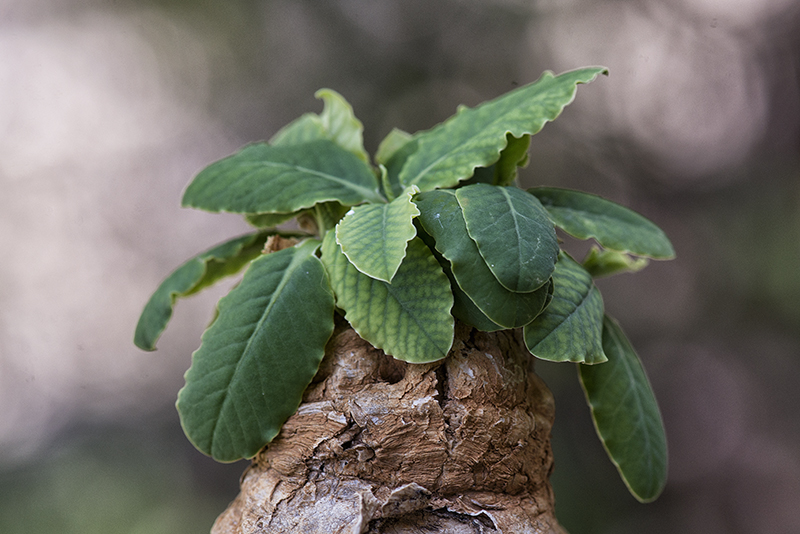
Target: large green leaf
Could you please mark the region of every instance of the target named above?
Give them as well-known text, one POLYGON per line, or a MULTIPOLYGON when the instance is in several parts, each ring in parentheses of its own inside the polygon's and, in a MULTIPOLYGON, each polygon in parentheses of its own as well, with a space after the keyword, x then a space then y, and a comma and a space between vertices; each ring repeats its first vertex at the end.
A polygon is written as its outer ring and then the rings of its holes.
POLYGON ((190 259, 170 274, 160 285, 146 304, 137 324, 134 336, 134 344, 144 350, 153 351, 158 339, 166 327, 172 315, 175 303, 178 298, 190 295, 212 284, 222 278, 236 273, 250 261, 261 253, 265 240, 272 232, 260 232, 242 236, 223 243, 190 259))
POLYGON ((670 259, 676 255, 669 240, 661 229, 650 221, 632 210, 596 195, 567 189, 544 187, 538 187, 527 190, 538 198, 549 213, 554 223, 569 234, 580 239, 594 238, 602 247, 621 252, 625 252, 657 259, 670 259))
POLYGON ((315 93, 315 97, 323 99, 324 107, 322 114, 307 113, 283 128, 269 141, 272 146, 286 146, 304 143, 312 140, 327 139, 333 141, 343 148, 359 157, 363 161, 368 163, 369 159, 363 145, 363 125, 355 116, 349 103, 338 93, 330 89, 320 89, 315 93))
POLYGON ((642 502, 654 501, 664 488, 667 476, 667 448, 665 432, 655 396, 640 360, 619 326, 613 319, 606 317, 603 324, 603 346, 609 362, 599 365, 579 365, 579 375, 598 435, 613 462, 617 467, 623 480, 633 495, 642 502))
POLYGON ((412 220, 420 213, 410 197, 415 193, 414 188, 387 204, 368 204, 352 208, 339 223, 336 227, 336 239, 343 252, 354 266, 361 272, 375 279, 391 282, 405 255, 408 242, 417 234, 412 220))
POLYGON ((456 198, 461 207, 469 236, 474 240, 482 258, 500 283, 511 292, 530 292, 540 288, 549 280, 557 260, 559 248, 554 227, 545 210, 534 197, 515 187, 501 187, 484 184, 474 184, 456 190, 456 198))
POLYGON ((602 68, 585 68, 556 75, 547 71, 534 83, 524 86, 474 108, 462 108, 450 119, 417 137, 419 145, 417 150, 408 157, 399 175, 399 180, 404 186, 417 185, 421 191, 455 186, 459 181, 470 177, 476 167, 486 167, 498 160, 501 150, 506 146, 508 133, 518 138, 539 132, 544 124, 555 119, 574 98, 577 84, 590 82, 606 70, 602 68))
POLYGON ((584 362, 590 364, 605 362, 607 359, 602 348, 602 327, 604 307, 600 292, 593 284, 591 276, 585 269, 566 254, 561 253, 553 275, 554 289, 552 300, 542 314, 524 328, 523 332, 526 345, 529 351, 538 358, 551 361, 561 361, 584 362))
POLYGON ((384 202, 378 191, 377 178, 366 163, 331 140, 316 140, 289 146, 270 146, 262 143, 248 146, 232 156, 221 160, 204 169, 190 184, 184 194, 182 205, 214 212, 222 211, 240 213, 289 213, 311 207, 320 202, 335 201, 347 206, 359 204, 367 201, 384 202))
POLYGON ((345 311, 345 317, 362 338, 398 359, 414 363, 430 362, 444 358, 452 346, 454 331, 454 320, 449 312, 454 302, 448 279, 426 245, 418 237, 409 242, 405 258, 390 284, 370 277, 358 271, 347 259, 336 242, 332 231, 324 238, 322 260, 329 274, 336 297, 337 305, 345 311))
MULTIPOLYGON (((537 291, 525 293, 512 292, 501 285, 481 256, 476 244, 469 236, 461 207, 456 197, 456 191, 442 189, 419 194, 414 199, 420 211, 419 221, 426 233, 434 239, 435 247, 449 263, 458 286, 488 320, 506 328, 517 328, 529 323, 541 312, 546 300, 548 288, 544 287, 537 291)), ((495 330, 485 321, 481 321, 468 304, 460 301, 455 291, 458 305, 454 310, 458 317, 482 329, 495 330)))
POLYGON ((240 285, 219 302, 219 316, 204 334, 200 348, 194 353, 191 366, 185 376, 186 384, 179 393, 177 405, 184 431, 198 449, 220 461, 232 461, 253 456, 276 435, 287 418, 295 412, 301 401, 303 392, 314 376, 323 357, 325 345, 333 330, 334 301, 325 270, 314 253, 320 242, 308 241, 296 247, 265 255, 252 262, 240 285))

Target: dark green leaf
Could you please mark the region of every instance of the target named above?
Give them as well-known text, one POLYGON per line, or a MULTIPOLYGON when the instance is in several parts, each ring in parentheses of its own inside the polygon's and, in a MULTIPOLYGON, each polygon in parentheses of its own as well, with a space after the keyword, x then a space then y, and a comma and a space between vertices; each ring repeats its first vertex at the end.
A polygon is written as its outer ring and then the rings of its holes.
POLYGON ((596 247, 592 247, 582 263, 583 267, 595 278, 626 272, 636 272, 646 267, 649 263, 649 259, 640 257, 634 258, 627 254, 611 250, 602 250, 596 247))
POLYGON ((555 224, 571 235, 580 239, 594 238, 603 248, 659 259, 669 259, 675 256, 674 249, 663 231, 650 221, 632 210, 598 196, 574 190, 545 187, 538 187, 527 190, 541 201, 555 224))
POLYGON ((545 72, 539 80, 474 108, 462 108, 452 117, 438 126, 417 136, 418 149, 408 157, 399 174, 399 182, 405 186, 417 185, 422 192, 438 188, 448 188, 473 175, 475 167, 486 167, 497 161, 502 150, 506 145, 506 134, 519 138, 540 131, 544 124, 555 119, 574 98, 577 84, 591 82, 601 73, 605 73, 605 68, 584 68, 555 76, 550 72, 545 72))
POLYGON ((339 223, 336 227, 336 239, 342 250, 353 265, 361 272, 375 279, 391 282, 405 256, 407 244, 417 233, 412 221, 420 212, 411 200, 411 196, 415 191, 411 190, 387 204, 368 204, 352 208, 339 223))
POLYGON ((336 242, 332 231, 324 239, 322 260, 329 274, 336 297, 337 305, 345 311, 345 317, 362 338, 398 359, 414 363, 432 362, 444 358, 452 346, 454 331, 454 322, 450 312, 453 302, 449 281, 426 245, 418 237, 409 242, 405 258, 390 284, 370 277, 358 271, 347 259, 336 242))
POLYGON ((262 256, 251 263, 240 285, 219 302, 219 316, 204 334, 200 348, 193 354, 192 365, 186 374, 186 384, 179 394, 177 405, 184 431, 199 451, 225 462, 253 456, 276 435, 287 418, 295 412, 301 401, 303 392, 314 376, 323 357, 325 345, 333 330, 333 298, 324 268, 314 254, 320 242, 307 241, 301 245, 262 256))
POLYGON ((613 319, 606 317, 603 324, 603 346, 609 362, 599 365, 579 365, 579 376, 590 408, 597 433, 612 461, 617 467, 623 480, 633 495, 642 502, 649 502, 657 498, 666 484, 667 470, 667 448, 665 432, 655 396, 640 360, 619 326, 613 319))
MULTIPOLYGON (((520 293, 510 291, 501 285, 481 256, 476 244, 469 236, 463 214, 454 190, 436 190, 414 196, 414 200, 420 211, 419 222, 435 242, 435 248, 449 261, 452 273, 459 287, 488 320, 506 328, 517 328, 529 323, 542 311, 548 290, 545 286, 539 291, 520 293)), ((468 304, 460 300, 458 292, 454 290, 458 306, 453 310, 457 317, 486 331, 492 326, 487 323, 477 324, 480 320, 468 304)))
POLYGON ((212 284, 222 278, 236 273, 250 261, 261 253, 265 241, 272 232, 262 232, 245 235, 228 241, 190 259, 168 276, 160 285, 146 304, 137 324, 133 342, 142 350, 153 351, 157 341, 169 322, 177 298, 190 295, 212 284))
POLYGON ((236 154, 212 164, 200 173, 187 188, 182 203, 184 207, 192 207, 214 212, 224 211, 239 213, 290 213, 328 201, 336 201, 348 207, 362 202, 384 202, 378 191, 378 182, 372 170, 356 156, 329 140, 318 140, 296 145, 275 147, 264 144, 255 144, 246 147, 236 154))
POLYGON ((551 302, 541 315, 524 328, 524 336, 527 349, 535 356, 541 359, 558 362, 562 361, 583 362, 591 364, 605 362, 606 358, 602 346, 603 301, 599 291, 593 284, 590 274, 566 254, 561 253, 553 275, 554 290, 551 302))
POLYGON ((456 198, 461 208, 469 235, 476 244, 481 256, 499 282, 510 291, 525 293, 540 289, 551 277, 558 256, 559 248, 554 228, 544 209, 534 197, 515 187, 500 187, 483 184, 474 184, 456 190, 456 198))

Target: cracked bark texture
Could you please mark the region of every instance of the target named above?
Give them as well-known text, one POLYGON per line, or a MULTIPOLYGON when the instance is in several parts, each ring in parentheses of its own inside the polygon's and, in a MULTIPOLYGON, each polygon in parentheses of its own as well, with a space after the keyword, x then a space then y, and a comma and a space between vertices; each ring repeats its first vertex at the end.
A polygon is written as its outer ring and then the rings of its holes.
POLYGON ((525 350, 519 332, 482 333, 457 323, 455 343, 447 359, 433 364, 405 364, 375 349, 344 324, 337 326, 318 374, 305 393, 303 403, 269 446, 262 450, 242 476, 240 493, 215 523, 211 534, 301 533, 337 534, 484 533, 564 533, 554 517, 554 499, 548 478, 553 468, 550 434, 554 416, 553 395, 533 372, 533 359, 525 350))

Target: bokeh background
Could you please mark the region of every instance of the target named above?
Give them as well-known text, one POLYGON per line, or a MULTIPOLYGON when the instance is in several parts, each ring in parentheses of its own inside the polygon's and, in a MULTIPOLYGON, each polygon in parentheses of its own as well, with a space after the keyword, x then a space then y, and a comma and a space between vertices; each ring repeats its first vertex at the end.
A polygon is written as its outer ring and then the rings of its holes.
POLYGON ((236 493, 245 462, 222 466, 196 452, 183 436, 173 404, 200 335, 226 285, 180 303, 157 353, 138 352, 130 341, 139 312, 157 283, 184 259, 248 228, 238 218, 179 209, 181 191, 196 171, 248 142, 268 138, 282 125, 306 111, 320 111, 314 90, 329 86, 347 97, 366 126, 365 143, 371 151, 394 125, 411 132, 428 128, 452 114, 458 104, 473 105, 536 79, 545 68, 558 72, 586 65, 607 65, 611 75, 579 88, 577 101, 533 139, 531 164, 522 174, 523 185, 545 184, 586 189, 633 207, 662 226, 673 240, 679 259, 654 263, 643 272, 600 281, 608 312, 620 320, 643 359, 662 407, 670 445, 670 482, 659 501, 643 506, 630 497, 596 438, 572 366, 536 364, 556 396, 555 477, 558 516, 571 533, 800 533, 800 83, 800 5, 794 0, 226 0, 0 0, 0 533, 204 533, 236 493))

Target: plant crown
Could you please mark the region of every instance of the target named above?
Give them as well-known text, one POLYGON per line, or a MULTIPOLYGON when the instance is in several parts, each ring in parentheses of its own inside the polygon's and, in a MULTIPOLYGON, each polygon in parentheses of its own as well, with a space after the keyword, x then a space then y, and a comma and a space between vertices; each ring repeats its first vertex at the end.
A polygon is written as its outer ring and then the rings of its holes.
POLYGON ((319 366, 339 312, 366 341, 398 359, 417 364, 445 359, 453 343, 455 318, 483 331, 521 328, 528 351, 541 360, 575 362, 598 436, 632 494, 642 502, 656 499, 666 480, 666 441, 658 406, 641 363, 616 321, 605 315, 602 297, 592 278, 643 268, 649 259, 671 259, 675 254, 663 231, 642 216, 601 197, 566 189, 539 186, 525 191, 515 186, 518 168, 527 165, 530 138, 574 100, 577 86, 606 73, 605 68, 583 68, 558 75, 546 71, 539 80, 473 108, 461 107, 453 117, 429 130, 412 134, 395 129, 382 141, 372 161, 362 145, 362 127, 348 103, 334 91, 322 89, 315 95, 325 101, 322 114, 307 113, 280 130, 268 143, 254 143, 200 171, 185 191, 181 205, 210 211, 241 213, 257 230, 217 246, 185 262, 162 283, 146 305, 135 332, 135 345, 151 351, 170 319, 175 302, 245 268, 242 281, 219 302, 217 315, 202 337, 176 403, 186 435, 199 450, 223 462, 252 457, 276 436, 285 420, 295 412, 319 366), (581 263, 561 250, 555 227, 575 237, 598 243, 581 263), (297 245, 270 253, 263 247, 270 236, 295 237, 297 245), (308 232, 287 232, 276 227, 296 217, 308 232))

